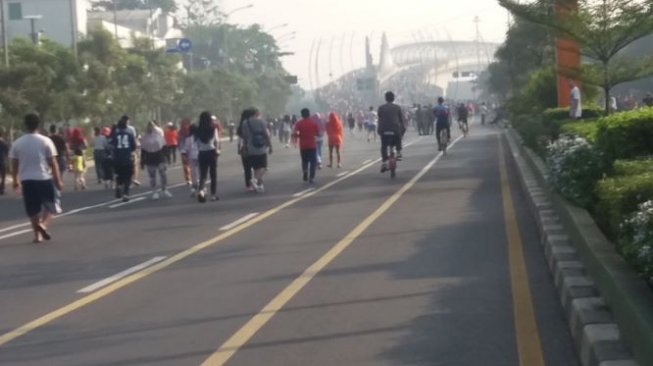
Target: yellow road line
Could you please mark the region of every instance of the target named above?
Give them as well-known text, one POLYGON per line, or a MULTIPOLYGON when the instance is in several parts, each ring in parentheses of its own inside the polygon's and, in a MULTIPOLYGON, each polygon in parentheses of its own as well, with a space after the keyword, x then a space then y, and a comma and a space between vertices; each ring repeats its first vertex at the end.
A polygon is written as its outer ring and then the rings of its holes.
MULTIPOLYGON (((416 175, 389 198, 380 206, 326 253, 309 267, 297 278, 278 294, 260 311, 254 316, 224 343, 219 349, 203 362, 201 366, 222 366, 260 330, 294 297, 320 272, 346 249, 366 230, 410 189, 433 167, 442 156, 441 152, 437 157, 430 162, 416 175)), ((462 137, 458 137, 451 145, 452 148, 462 137)))
POLYGON ((517 347, 521 366, 545 366, 537 323, 535 318, 533 302, 530 289, 529 279, 523 252, 523 245, 514 208, 508 177, 503 145, 499 134, 499 153, 501 184, 501 188, 503 200, 504 216, 507 238, 513 302, 514 317, 517 347))
POLYGON ((64 316, 82 308, 152 274, 160 271, 198 252, 215 245, 263 221, 284 209, 324 191, 345 180, 354 176, 370 167, 381 159, 377 159, 368 164, 361 167, 349 174, 333 181, 315 190, 293 199, 273 208, 249 221, 233 228, 213 238, 193 246, 153 266, 124 278, 108 286, 49 313, 0 336, 0 347, 22 336, 64 316))

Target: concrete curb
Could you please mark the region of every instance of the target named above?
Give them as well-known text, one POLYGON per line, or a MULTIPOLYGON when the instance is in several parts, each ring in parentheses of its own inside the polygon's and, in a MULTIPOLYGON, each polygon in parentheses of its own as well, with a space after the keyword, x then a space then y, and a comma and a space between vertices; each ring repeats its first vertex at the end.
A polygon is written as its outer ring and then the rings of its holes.
POLYGON ((569 323, 570 331, 583 366, 638 366, 622 340, 621 333, 607 304, 600 294, 593 279, 589 277, 585 266, 578 251, 574 246, 545 186, 540 183, 544 177, 537 178, 526 160, 529 157, 522 153, 522 146, 514 132, 509 131, 506 135, 517 171, 520 183, 524 191, 530 210, 536 221, 541 241, 561 302, 569 323))

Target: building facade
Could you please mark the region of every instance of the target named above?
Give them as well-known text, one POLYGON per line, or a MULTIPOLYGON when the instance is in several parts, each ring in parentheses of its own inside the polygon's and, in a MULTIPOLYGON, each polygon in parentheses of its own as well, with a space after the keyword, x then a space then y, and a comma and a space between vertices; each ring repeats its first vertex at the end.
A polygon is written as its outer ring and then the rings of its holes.
POLYGON ((9 41, 15 38, 21 37, 30 39, 32 35, 31 18, 33 19, 35 31, 43 36, 66 46, 71 46, 87 34, 87 13, 89 9, 89 0, 4 0, 4 6, 7 35, 9 41))

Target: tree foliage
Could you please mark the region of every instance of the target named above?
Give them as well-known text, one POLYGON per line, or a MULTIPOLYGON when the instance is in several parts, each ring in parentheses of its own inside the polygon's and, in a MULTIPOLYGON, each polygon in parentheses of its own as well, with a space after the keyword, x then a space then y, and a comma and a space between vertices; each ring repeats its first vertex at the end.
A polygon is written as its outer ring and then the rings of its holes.
POLYGON ((602 87, 605 93, 606 111, 609 112, 610 91, 615 85, 653 74, 653 59, 649 56, 634 58, 625 56, 622 52, 627 46, 653 32, 653 2, 649 0, 579 0, 576 7, 576 0, 548 0, 549 5, 557 5, 567 10, 564 17, 557 17, 554 12, 541 12, 541 4, 522 4, 514 0, 499 0, 500 4, 509 10, 516 16, 532 23, 540 25, 555 32, 557 36, 575 41, 579 44, 581 54, 595 62, 579 70, 559 70, 564 73, 577 74, 584 82, 592 82, 602 87))
POLYGON ((115 4, 116 10, 154 9, 160 8, 165 12, 175 12, 177 9, 177 5, 175 0, 98 0, 93 2, 93 10, 108 11, 113 10, 115 4))

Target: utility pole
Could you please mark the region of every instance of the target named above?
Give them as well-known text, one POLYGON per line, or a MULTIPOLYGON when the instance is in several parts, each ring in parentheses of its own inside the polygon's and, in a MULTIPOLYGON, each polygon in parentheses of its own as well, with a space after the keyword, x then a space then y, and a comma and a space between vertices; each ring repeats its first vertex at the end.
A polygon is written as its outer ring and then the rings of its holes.
POLYGON ((118 40, 118 33, 117 14, 117 0, 113 0, 113 13, 114 31, 114 35, 117 42, 118 40))
POLYGON ((77 42, 78 27, 77 18, 77 0, 69 0, 70 9, 71 25, 72 48, 75 59, 77 59, 78 55, 77 42))
POLYGON ((6 23, 5 4, 5 0, 0 0, 0 16, 2 23, 2 33, 3 51, 3 55, 5 67, 9 68, 9 51, 8 46, 7 27, 6 23))

